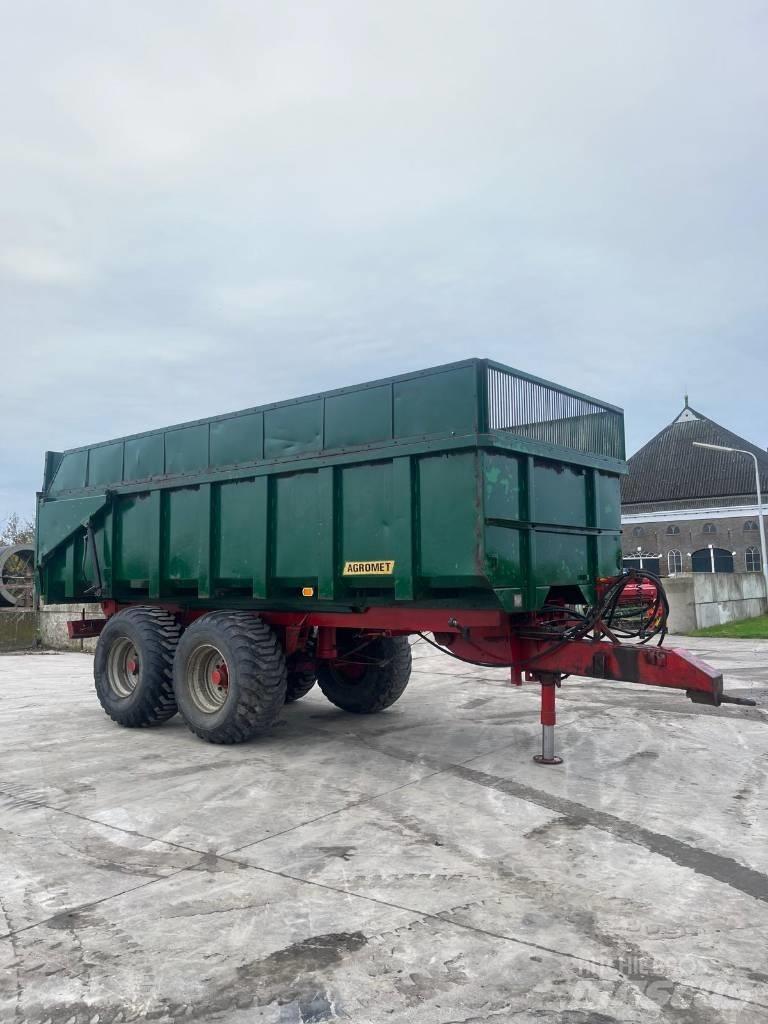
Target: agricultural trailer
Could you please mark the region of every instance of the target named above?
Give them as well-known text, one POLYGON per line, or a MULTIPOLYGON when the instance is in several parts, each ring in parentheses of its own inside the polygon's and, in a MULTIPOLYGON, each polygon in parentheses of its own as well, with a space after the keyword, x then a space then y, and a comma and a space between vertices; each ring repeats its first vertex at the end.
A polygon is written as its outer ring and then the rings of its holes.
POLYGON ((410 637, 419 637, 467 663, 509 669, 511 684, 537 683, 541 691, 542 764, 560 763, 554 748, 555 692, 567 675, 683 689, 693 701, 711 704, 751 702, 723 694, 722 675, 683 651, 664 648, 667 606, 660 580, 646 572, 620 572, 620 478, 626 472, 622 410, 487 359, 473 359, 45 455, 43 491, 38 495, 36 553, 39 591, 46 603, 100 603, 105 619, 84 617, 68 623, 71 638, 99 636, 94 665, 96 692, 105 712, 121 726, 162 723, 178 711, 195 734, 216 744, 245 741, 274 724, 284 704, 302 698, 316 683, 328 701, 351 713, 373 713, 391 706, 405 691, 411 672, 410 637))

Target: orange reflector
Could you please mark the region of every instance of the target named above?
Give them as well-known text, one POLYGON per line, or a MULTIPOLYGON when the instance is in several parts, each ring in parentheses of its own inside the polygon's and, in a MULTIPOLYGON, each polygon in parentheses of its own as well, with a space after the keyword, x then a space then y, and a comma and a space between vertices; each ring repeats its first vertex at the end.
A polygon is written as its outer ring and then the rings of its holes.
POLYGON ((303 597, 312 597, 314 594, 314 587, 302 587, 301 593, 303 597))

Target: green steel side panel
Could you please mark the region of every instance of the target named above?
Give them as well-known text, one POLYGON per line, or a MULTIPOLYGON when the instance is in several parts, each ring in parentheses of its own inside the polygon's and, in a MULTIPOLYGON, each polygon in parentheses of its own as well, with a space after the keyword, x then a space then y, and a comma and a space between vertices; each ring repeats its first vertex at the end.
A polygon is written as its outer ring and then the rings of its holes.
POLYGON ((482 570, 480 555, 480 506, 477 452, 422 457, 419 461, 419 526, 420 572, 427 582, 453 586, 461 580, 472 581, 480 577, 482 570))
MULTIPOLYGON (((385 462, 346 467, 341 472, 341 549, 340 558, 341 568, 346 561, 362 561, 395 560, 397 565, 393 527, 393 462, 385 462)), ((368 578, 357 577, 353 579, 347 578, 344 582, 350 587, 361 587, 366 585, 393 586, 395 580, 386 577, 368 578)))
POLYGON ((534 536, 534 576, 538 587, 548 587, 556 585, 578 585, 590 581, 589 571, 588 536, 574 533, 560 533, 536 530, 534 536))
POLYGON ((610 475, 595 471, 596 487, 597 527, 605 529, 616 529, 621 517, 620 477, 614 475, 610 475))
POLYGON ((83 578, 82 569, 84 553, 84 538, 75 534, 67 541, 65 556, 64 585, 64 600, 72 600, 83 587, 83 578))
POLYGON ((81 450, 64 455, 53 480, 51 487, 51 493, 56 493, 66 490, 85 487, 88 462, 88 450, 81 450))
POLYGON ((164 475, 164 434, 160 432, 125 440, 124 471, 126 480, 142 480, 150 477, 164 475))
POLYGON ((470 433, 477 429, 478 414, 477 410, 476 377, 474 365, 394 383, 394 433, 396 437, 419 436, 449 432, 458 435, 470 433))
POLYGON ((320 451, 322 447, 323 405, 322 399, 267 410, 264 415, 264 454, 267 459, 320 451))
POLYGON ((74 597, 78 589, 83 587, 85 583, 80 569, 83 550, 82 539, 74 534, 60 544, 53 556, 46 562, 43 571, 48 603, 57 602, 61 603, 74 597), (81 556, 78 560, 78 551, 81 556))
POLYGON ((223 466, 259 460, 263 458, 263 413, 254 413, 211 422, 210 427, 210 461, 212 466, 223 466))
POLYGON ((317 472, 310 471, 301 473, 275 477, 274 482, 274 522, 272 542, 273 574, 279 581, 299 587, 314 584, 318 574, 318 553, 330 541, 327 533, 321 536, 317 513, 318 491, 318 477, 317 472))
POLYGON ((154 528, 154 504, 149 491, 137 495, 121 496, 115 505, 116 531, 116 554, 114 566, 114 580, 124 583, 136 581, 134 585, 139 589, 145 589, 149 586, 151 539, 154 528))
POLYGON ((42 590, 48 604, 61 603, 64 599, 64 571, 66 542, 61 542, 56 551, 41 569, 42 579, 42 590))
POLYGON ((621 537, 619 532, 602 534, 597 539, 597 569, 596 574, 598 578, 614 576, 621 571, 622 563, 621 537))
POLYGON ((513 527, 490 525, 485 530, 485 555, 487 576, 494 588, 518 588, 524 584, 524 575, 521 552, 521 531, 513 527))
POLYGON ((485 516, 489 519, 512 520, 521 520, 526 517, 521 507, 522 489, 520 459, 514 456, 504 455, 484 451, 483 456, 485 491, 484 497, 485 505, 485 516))
POLYGON ((587 525, 588 519, 586 473, 582 468, 568 465, 561 462, 552 462, 534 459, 534 481, 533 485, 534 503, 531 517, 533 521, 540 523, 583 527, 587 525))
POLYGON ((165 492, 166 505, 163 511, 162 548, 162 567, 161 580, 167 583, 196 581, 199 575, 201 496, 200 488, 185 488, 165 492))
POLYGON ((212 531, 212 573, 217 584, 245 590, 256 598, 266 598, 268 593, 268 506, 269 478, 261 477, 254 480, 233 481, 213 488, 212 531))
POLYGON ((108 499, 105 494, 42 502, 38 505, 37 523, 37 546, 36 559, 40 562, 86 523, 106 505, 108 499))
POLYGON ((325 433, 324 448, 332 449, 359 446, 392 439, 392 389, 389 385, 328 397, 325 401, 325 433))
POLYGON ((214 539, 213 574, 216 579, 229 580, 249 587, 255 571, 255 547, 250 543, 251 535, 266 531, 266 524, 263 520, 264 509, 259 508, 256 481, 244 480, 220 485, 214 489, 214 539))
POLYGON ((88 481, 89 486, 97 486, 107 484, 122 480, 123 466, 123 446, 122 442, 92 448, 90 451, 88 481))
POLYGON ((472 608, 494 601, 509 611, 540 607, 552 586, 576 588, 589 598, 594 578, 616 574, 620 556, 620 477, 625 465, 612 455, 621 439, 621 411, 480 359, 156 431, 69 452, 46 454, 46 495, 39 500, 38 547, 44 554, 40 580, 44 599, 95 600, 95 558, 85 545, 85 523, 91 521, 105 594, 119 599, 243 605, 275 601, 282 607, 441 599, 472 608), (344 577, 346 561, 394 561, 392 575, 344 577), (299 594, 304 585, 316 588, 310 599, 299 594), (603 424, 600 409, 611 414, 603 424))
POLYGON ((209 429, 208 423, 169 431, 165 433, 165 474, 172 474, 190 473, 199 470, 205 469, 209 463, 208 443, 209 429))

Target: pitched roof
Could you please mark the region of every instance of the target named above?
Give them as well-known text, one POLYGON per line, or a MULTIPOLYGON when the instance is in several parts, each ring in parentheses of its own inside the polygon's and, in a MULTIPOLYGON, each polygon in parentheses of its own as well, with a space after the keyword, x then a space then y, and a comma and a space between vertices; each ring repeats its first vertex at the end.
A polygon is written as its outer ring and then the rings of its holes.
POLYGON ((747 450, 758 458, 764 500, 768 493, 768 453, 716 423, 690 407, 686 402, 684 409, 674 420, 628 460, 629 475, 622 479, 622 503, 650 503, 755 494, 754 461, 742 455, 693 447, 694 441, 747 450))

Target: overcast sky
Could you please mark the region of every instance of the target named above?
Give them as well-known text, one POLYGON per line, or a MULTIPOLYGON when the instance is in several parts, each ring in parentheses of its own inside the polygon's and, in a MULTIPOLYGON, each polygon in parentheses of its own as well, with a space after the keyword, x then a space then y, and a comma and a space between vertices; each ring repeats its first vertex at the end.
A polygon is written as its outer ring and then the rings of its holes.
POLYGON ((45 452, 474 355, 486 355, 610 401, 626 409, 630 452, 678 414, 687 388, 693 406, 764 447, 768 444, 768 199, 767 194, 768 2, 688 0, 527 0, 368 0, 295 2, 3 0, 0 80, 0 340, 1 349, 0 521, 12 510, 31 514, 45 452))

